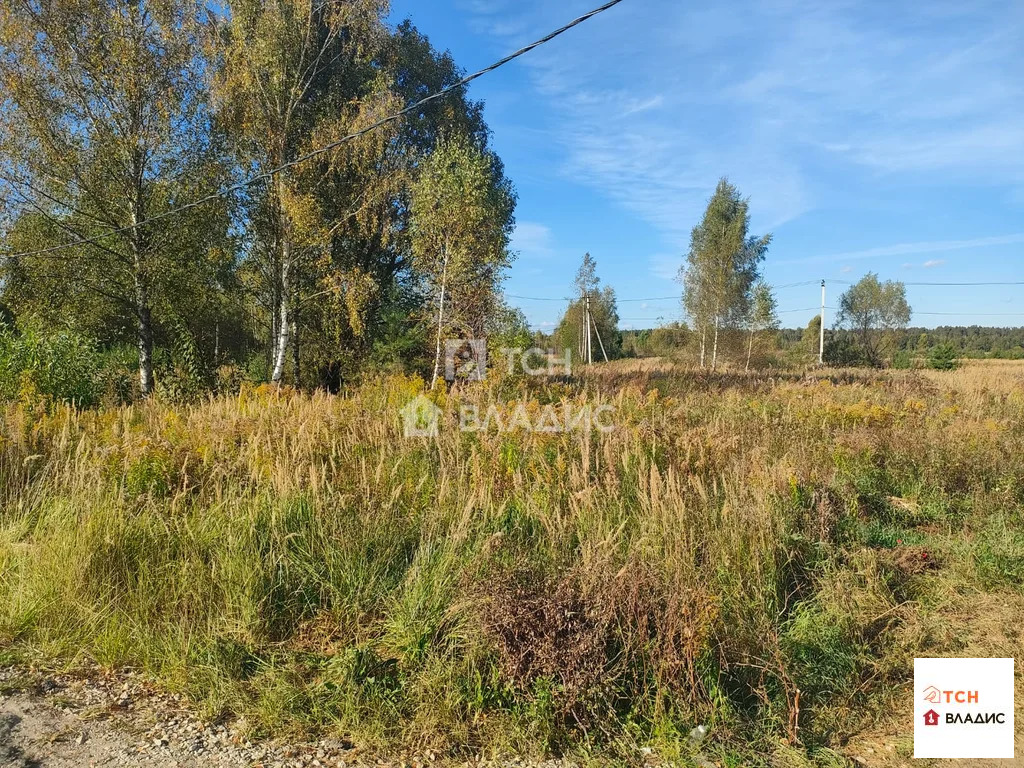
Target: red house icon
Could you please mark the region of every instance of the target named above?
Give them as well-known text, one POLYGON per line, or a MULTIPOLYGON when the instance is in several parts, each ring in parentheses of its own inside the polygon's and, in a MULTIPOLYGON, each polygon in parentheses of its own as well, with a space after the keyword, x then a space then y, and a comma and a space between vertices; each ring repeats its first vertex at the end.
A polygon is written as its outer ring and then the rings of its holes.
POLYGON ((939 721, 939 714, 934 710, 930 710, 924 714, 924 720, 926 726, 934 726, 938 725, 939 721))

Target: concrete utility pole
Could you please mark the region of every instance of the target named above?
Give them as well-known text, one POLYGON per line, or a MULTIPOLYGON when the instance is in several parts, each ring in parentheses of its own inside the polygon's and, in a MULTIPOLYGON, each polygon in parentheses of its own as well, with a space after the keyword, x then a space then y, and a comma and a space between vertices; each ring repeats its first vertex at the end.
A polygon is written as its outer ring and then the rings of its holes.
POLYGON ((600 346, 601 351, 605 362, 609 362, 605 349, 603 346, 603 342, 600 335, 596 322, 594 324, 594 331, 600 346))
POLYGON ((825 313, 826 291, 826 284, 824 278, 821 282, 822 295, 821 302, 820 330, 819 351, 819 357, 818 359, 819 365, 823 365, 824 342, 825 332, 825 313))
POLYGON ((592 350, 591 329, 590 325, 591 321, 590 316, 590 301, 589 292, 585 296, 585 326, 586 330, 585 345, 585 360, 588 365, 592 363, 592 350))

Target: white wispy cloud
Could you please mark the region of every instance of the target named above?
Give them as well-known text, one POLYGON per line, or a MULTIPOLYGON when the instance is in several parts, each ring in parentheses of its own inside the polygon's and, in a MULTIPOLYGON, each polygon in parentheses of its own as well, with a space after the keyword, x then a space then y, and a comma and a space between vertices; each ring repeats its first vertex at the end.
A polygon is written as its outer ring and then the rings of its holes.
MULTIPOLYGON (((980 249, 990 247, 1024 243, 1024 232, 1005 235, 960 240, 926 241, 892 244, 854 251, 821 255, 800 259, 778 261, 777 264, 789 264, 855 260, 916 254, 947 252, 968 249, 980 249)), ((945 260, 931 260, 922 265, 931 267, 941 265, 945 260)), ((913 266, 911 263, 903 266, 913 266)))
POLYGON ((649 262, 649 273, 660 280, 675 280, 679 274, 679 270, 682 264, 682 255, 661 254, 657 254, 650 257, 649 262))
POLYGON ((664 103, 664 97, 660 94, 647 99, 636 101, 627 107, 622 115, 627 116, 632 115, 659 107, 664 103))
POLYGON ((551 229, 542 223, 527 221, 518 221, 512 236, 511 245, 512 249, 519 252, 523 257, 546 257, 552 255, 554 251, 553 239, 551 229))
MULTIPOLYGON (((718 177, 726 174, 751 199, 754 231, 770 230, 849 193, 846 180, 852 172, 865 184, 881 173, 918 181, 931 177, 1019 189, 1024 187, 1024 78, 1020 77, 1020 41, 1024 36, 1024 5, 987 0, 887 6, 884 12, 869 4, 815 2, 811 0, 741 0, 726 7, 708 0, 682 4, 667 0, 623 4, 520 61, 530 74, 535 93, 552 113, 552 138, 564 152, 563 176, 595 188, 660 231, 667 245, 681 249, 718 177)), ((541 0, 464 0, 486 29, 509 47, 527 42, 535 31, 548 29, 591 4, 586 0, 546 3, 541 0)), ((851 258, 924 252, 898 249, 912 245, 851 258)))
POLYGON ((941 266, 946 263, 946 259, 932 259, 924 262, 922 265, 925 268, 933 268, 941 266))

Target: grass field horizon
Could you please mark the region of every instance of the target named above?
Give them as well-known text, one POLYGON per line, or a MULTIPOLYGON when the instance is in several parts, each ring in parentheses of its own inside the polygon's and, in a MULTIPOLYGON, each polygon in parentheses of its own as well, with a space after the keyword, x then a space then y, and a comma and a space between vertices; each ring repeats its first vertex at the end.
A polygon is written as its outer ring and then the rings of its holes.
POLYGON ((561 755, 629 762, 710 758, 722 765, 847 765, 850 744, 880 727, 895 727, 894 765, 909 759, 910 737, 893 718, 905 708, 915 655, 958 655, 976 621, 965 618, 973 604, 1021 610, 1024 552, 1024 363, 973 361, 954 371, 702 371, 665 360, 617 361, 559 377, 499 378, 430 393, 418 377, 376 377, 338 396, 259 386, 181 406, 155 401, 82 411, 25 393, 0 414, 0 647, 9 661, 137 667, 212 715, 242 715, 260 737, 336 732, 374 749, 423 748, 454 758, 476 755, 561 755), (612 430, 459 430, 459 409, 496 404, 541 414, 546 406, 610 409, 612 430), (404 437, 400 409, 421 394, 441 409, 436 438, 404 437))

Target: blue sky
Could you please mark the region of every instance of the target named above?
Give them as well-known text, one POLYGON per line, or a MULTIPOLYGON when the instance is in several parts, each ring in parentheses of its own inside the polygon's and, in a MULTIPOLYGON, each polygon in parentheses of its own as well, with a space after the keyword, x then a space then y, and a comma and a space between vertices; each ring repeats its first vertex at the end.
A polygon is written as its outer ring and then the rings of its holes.
MULTIPOLYGON (((775 234, 765 265, 765 277, 776 285, 817 279, 856 280, 869 270, 908 282, 1024 281, 1024 4, 1020 0, 899 2, 627 0, 547 45, 470 85, 471 97, 484 100, 494 143, 519 194, 514 248, 520 253, 504 289, 509 295, 565 297, 584 251, 596 257, 600 277, 623 299, 679 295, 674 278, 688 245, 689 235, 719 177, 728 176, 751 200, 752 232, 775 234)), ((594 0, 392 0, 393 19, 411 18, 439 49, 449 49, 462 67, 472 72, 599 4, 594 0)), ((916 325, 969 324, 1024 325, 1024 287, 907 287, 916 325)), ((648 327, 681 318, 678 298, 619 303, 622 327, 648 327)), ((535 327, 551 328, 565 304, 513 299, 535 327)), ((820 303, 818 286, 779 289, 780 310, 801 309, 820 303)), ((782 314, 784 326, 804 325, 813 311, 782 314)), ((840 286, 832 284, 828 303, 833 306, 840 286)))

